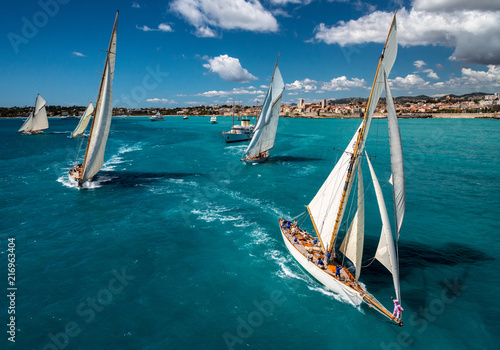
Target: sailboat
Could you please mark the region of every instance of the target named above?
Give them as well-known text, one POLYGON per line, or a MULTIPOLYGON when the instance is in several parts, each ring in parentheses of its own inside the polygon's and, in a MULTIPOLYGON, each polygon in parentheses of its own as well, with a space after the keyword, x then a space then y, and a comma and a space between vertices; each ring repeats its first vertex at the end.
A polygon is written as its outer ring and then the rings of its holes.
POLYGON ((245 152, 245 158, 241 161, 250 162, 260 162, 266 160, 269 156, 269 150, 274 147, 281 105, 281 101, 282 95, 285 89, 285 85, 278 67, 278 60, 277 58, 274 69, 272 80, 267 92, 260 114, 254 129, 254 134, 250 143, 245 152))
POLYGON ((83 163, 75 166, 69 171, 70 177, 76 181, 79 187, 82 187, 84 183, 88 181, 101 169, 104 162, 104 154, 112 117, 112 88, 115 66, 116 52, 118 11, 117 11, 106 59, 95 110, 95 115, 93 119, 83 163))
POLYGON ((375 257, 392 275, 396 300, 394 300, 395 311, 401 304, 401 297, 399 277, 399 260, 397 244, 405 210, 405 185, 402 147, 399 126, 387 78, 395 61, 397 53, 397 30, 395 13, 372 87, 365 115, 363 120, 328 177, 307 207, 316 234, 315 238, 300 228, 296 221, 279 219, 280 228, 286 247, 301 266, 326 287, 349 301, 354 305, 366 304, 398 325, 403 326, 402 318, 396 313, 391 313, 385 306, 366 290, 359 280, 361 270, 364 238, 364 190, 362 170, 362 163, 368 166, 376 196, 382 223, 382 231, 375 257), (385 87, 388 112, 388 120, 395 222, 395 240, 393 236, 381 188, 368 155, 364 149, 374 111, 381 94, 385 87), (357 183, 357 198, 353 198, 350 204, 358 208, 352 218, 342 219, 354 184, 357 183), (349 227, 338 250, 341 227, 349 227))
POLYGON ((30 113, 29 117, 25 120, 18 132, 22 132, 24 134, 39 134, 44 132, 42 130, 49 128, 47 114, 45 109, 46 101, 38 94, 36 98, 34 110, 30 113))
POLYGON ((86 137, 83 133, 85 130, 89 122, 91 117, 94 110, 94 108, 91 102, 90 102, 86 109, 77 126, 73 132, 71 133, 71 137, 75 138, 80 137, 86 137))

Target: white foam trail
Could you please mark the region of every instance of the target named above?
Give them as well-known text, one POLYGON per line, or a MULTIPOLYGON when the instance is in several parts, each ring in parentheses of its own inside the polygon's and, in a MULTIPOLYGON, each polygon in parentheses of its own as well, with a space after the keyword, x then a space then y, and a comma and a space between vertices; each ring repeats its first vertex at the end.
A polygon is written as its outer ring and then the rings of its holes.
POLYGON ((233 210, 223 207, 219 207, 215 209, 197 210, 195 209, 190 212, 200 217, 198 218, 207 222, 212 222, 217 220, 221 222, 232 221, 236 221, 243 220, 243 217, 240 215, 236 216, 226 215, 223 214, 233 210))

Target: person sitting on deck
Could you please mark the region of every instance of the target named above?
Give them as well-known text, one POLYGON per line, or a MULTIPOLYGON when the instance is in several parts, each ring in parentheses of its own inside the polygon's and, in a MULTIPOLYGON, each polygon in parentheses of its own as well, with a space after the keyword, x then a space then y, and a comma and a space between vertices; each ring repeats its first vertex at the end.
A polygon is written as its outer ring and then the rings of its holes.
POLYGON ((394 310, 392 316, 394 318, 398 320, 398 321, 400 320, 402 315, 402 311, 404 311, 404 310, 397 299, 396 300, 391 297, 394 303, 394 310))
POLYGON ((316 238, 313 242, 313 245, 316 246, 317 242, 316 238))
POLYGON ((324 268, 324 265, 325 267, 323 260, 322 262, 321 256, 319 259, 318 257, 318 262, 317 262, 320 268, 324 268))
POLYGON ((336 268, 336 272, 335 276, 339 278, 340 280, 340 271, 341 271, 343 267, 341 265, 337 265, 336 268))

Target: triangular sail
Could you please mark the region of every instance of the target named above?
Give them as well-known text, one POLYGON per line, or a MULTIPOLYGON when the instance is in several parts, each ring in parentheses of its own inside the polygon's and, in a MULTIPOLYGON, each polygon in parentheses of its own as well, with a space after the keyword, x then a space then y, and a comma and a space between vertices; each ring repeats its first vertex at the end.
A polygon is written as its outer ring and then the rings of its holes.
POLYGON ((24 122, 21 127, 18 131, 19 132, 31 131, 32 130, 33 118, 33 112, 31 112, 29 116, 24 122))
POLYGON ((384 73, 384 79, 385 83, 388 117, 389 138, 390 142, 391 168, 392 173, 391 176, 393 187, 394 208, 396 228, 396 241, 398 241, 401 227, 403 221, 405 210, 405 183, 403 157, 402 145, 398 120, 391 92, 387 79, 387 74, 384 73))
POLYGON ((368 156, 366 156, 370 171, 375 191, 382 221, 382 230, 378 247, 375 256, 375 258, 379 261, 392 273, 395 291, 397 299, 401 302, 400 293, 400 288, 398 267, 394 242, 393 238, 388 214, 380 185, 368 156))
POLYGON ((70 136, 75 137, 83 133, 87 126, 94 110, 92 103, 89 103, 89 104, 79 122, 77 126, 70 136))
POLYGON ((83 167, 81 182, 83 183, 91 179, 101 168, 104 162, 104 154, 112 117, 112 87, 114 74, 116 53, 117 27, 118 13, 117 13, 110 43, 106 60, 104 72, 101 84, 100 91, 96 105, 96 112, 93 120, 83 167))
POLYGON ((281 106, 281 100, 285 85, 278 67, 276 63, 271 84, 270 85, 260 114, 254 130, 254 135, 246 151, 247 157, 251 158, 256 157, 260 154, 273 148, 279 119, 279 114, 281 106))
MULTIPOLYGON (((397 30, 396 15, 395 13, 389 32, 384 49, 379 62, 379 66, 377 70, 376 77, 372 87, 372 90, 366 112, 365 121, 366 124, 364 132, 362 145, 364 146, 368 133, 374 111, 384 88, 384 72, 387 77, 389 75, 396 58, 398 45, 397 38, 397 30)), ((363 151, 360 148, 360 153, 363 151)))
MULTIPOLYGON (((313 199, 308 205, 308 209, 324 249, 328 251, 330 247, 330 242, 334 231, 336 214, 341 203, 344 186, 349 169, 351 159, 360 128, 358 128, 341 157, 313 199)), ((347 193, 346 197, 349 197, 351 186, 347 187, 347 193)))
POLYGON ((345 256, 351 260, 355 267, 355 279, 358 280, 360 275, 362 262, 364 239, 364 191, 362 171, 361 166, 358 166, 358 207, 357 211, 340 248, 340 250, 345 256))

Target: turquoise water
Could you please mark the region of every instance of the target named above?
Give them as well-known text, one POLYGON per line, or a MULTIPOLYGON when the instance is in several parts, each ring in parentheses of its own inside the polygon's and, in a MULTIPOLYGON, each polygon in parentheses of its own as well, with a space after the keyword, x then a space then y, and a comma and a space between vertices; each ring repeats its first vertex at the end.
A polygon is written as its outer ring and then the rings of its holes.
MULTIPOLYGON (((8 341, 8 298, 0 302, 2 344, 23 349, 244 349, 315 349, 494 349, 500 340, 498 321, 500 310, 499 226, 500 206, 500 123, 494 120, 401 120, 401 127, 407 176, 407 209, 399 246, 404 328, 391 325, 370 309, 354 307, 329 292, 300 269, 288 253, 281 238, 276 219, 301 214, 330 171, 339 153, 334 147, 344 149, 360 120, 330 120, 280 119, 277 142, 268 162, 253 166, 239 162, 247 143, 226 145, 217 133, 230 127, 231 118, 218 117, 219 124, 209 124, 209 117, 170 117, 162 122, 151 122, 145 118, 114 118, 106 152, 105 166, 88 189, 78 190, 70 185, 67 173, 75 161, 80 141, 68 138, 77 120, 49 119, 50 128, 45 135, 24 136, 16 133, 22 120, 0 120, 1 266, 4 294, 7 288, 7 238, 16 237, 16 345, 8 341)), ((387 200, 390 196, 386 121, 373 122, 367 147, 387 200)), ((377 261, 361 271, 361 280, 380 301, 390 308, 393 293, 391 277, 377 261)), ((372 187, 367 186, 365 258, 369 261, 376 248, 381 225, 372 187)))

